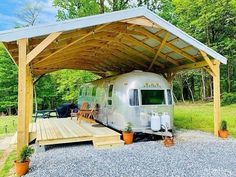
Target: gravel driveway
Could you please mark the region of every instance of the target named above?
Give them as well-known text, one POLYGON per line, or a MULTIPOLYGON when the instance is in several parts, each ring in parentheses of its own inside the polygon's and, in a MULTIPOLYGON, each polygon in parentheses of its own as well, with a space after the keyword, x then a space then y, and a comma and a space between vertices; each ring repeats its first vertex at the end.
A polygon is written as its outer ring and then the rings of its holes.
POLYGON ((236 176, 236 139, 221 140, 210 134, 197 131, 179 131, 177 134, 176 142, 175 146, 168 148, 164 147, 160 141, 139 142, 119 148, 104 150, 97 150, 93 148, 92 144, 86 144, 82 143, 76 144, 53 146, 49 148, 46 152, 36 152, 32 158, 30 171, 26 176, 31 177, 35 176, 40 177, 78 177, 82 176, 97 177, 114 177, 118 176, 129 177, 155 177, 159 176, 192 177, 194 176, 199 177, 210 177, 214 176, 218 177, 231 176, 236 176))

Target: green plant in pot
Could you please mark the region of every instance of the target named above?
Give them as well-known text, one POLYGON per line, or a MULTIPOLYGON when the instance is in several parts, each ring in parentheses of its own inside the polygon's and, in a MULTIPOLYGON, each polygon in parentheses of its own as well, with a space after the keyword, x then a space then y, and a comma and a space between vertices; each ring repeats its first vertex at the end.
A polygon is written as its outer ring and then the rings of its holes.
POLYGON ((18 176, 22 176, 26 174, 28 172, 30 160, 29 158, 31 157, 34 152, 34 149, 28 146, 25 146, 21 149, 20 154, 18 160, 15 161, 15 167, 16 173, 18 176))
POLYGON ((123 137, 123 139, 125 142, 125 144, 131 144, 133 141, 134 133, 132 129, 132 125, 129 121, 125 129, 122 133, 123 137))
POLYGON ((219 131, 219 136, 222 138, 228 138, 229 132, 228 134, 227 125, 227 121, 223 120, 221 123, 221 127, 219 131))

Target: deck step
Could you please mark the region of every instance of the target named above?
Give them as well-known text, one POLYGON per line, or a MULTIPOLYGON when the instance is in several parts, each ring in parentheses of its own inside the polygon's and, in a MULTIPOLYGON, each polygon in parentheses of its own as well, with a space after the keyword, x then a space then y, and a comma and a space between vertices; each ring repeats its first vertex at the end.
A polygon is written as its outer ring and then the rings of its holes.
POLYGON ((109 141, 99 142, 93 141, 94 147, 97 149, 105 149, 117 147, 122 147, 124 145, 124 141, 120 140, 117 140, 113 141, 109 141))
POLYGON ((94 141, 99 142, 114 141, 119 141, 120 139, 120 135, 113 135, 111 136, 94 136, 93 139, 94 141))

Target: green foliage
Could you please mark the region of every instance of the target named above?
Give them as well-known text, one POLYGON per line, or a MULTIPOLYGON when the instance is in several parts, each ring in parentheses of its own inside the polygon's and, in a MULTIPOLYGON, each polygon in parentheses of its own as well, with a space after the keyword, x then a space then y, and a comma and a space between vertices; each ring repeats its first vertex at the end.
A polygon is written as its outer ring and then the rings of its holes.
POLYGON ((61 0, 54 0, 53 3, 55 7, 59 8, 57 15, 57 19, 59 20, 63 20, 76 18, 81 17, 98 14, 100 11, 98 3, 97 4, 96 0, 67 0, 69 1, 61 0))
POLYGON ((221 102, 223 106, 225 105, 229 105, 235 103, 236 103, 236 93, 228 93, 226 92, 222 94, 222 101, 221 102))
POLYGON ((98 79, 99 77, 90 72, 86 71, 65 70, 62 70, 51 74, 53 75, 52 76, 56 82, 58 86, 57 89, 57 94, 60 95, 61 95, 61 99, 64 101, 76 102, 77 98, 78 100, 78 95, 79 87, 84 83, 94 80, 98 79))
POLYGON ((53 109, 61 103, 61 94, 60 96, 57 92, 57 89, 59 86, 56 81, 52 74, 48 74, 44 76, 38 81, 36 85, 37 101, 38 105, 38 109, 53 109))
POLYGON ((128 122, 126 128, 125 127, 125 132, 130 133, 132 132, 132 127, 134 126, 130 123, 132 122, 128 122))
POLYGON ((8 112, 6 111, 10 112, 10 110, 8 110, 12 107, 16 107, 17 103, 17 68, 4 48, 2 44, 0 44, 0 99, 0 113, 1 111, 8 112))
POLYGON ((226 131, 227 131, 227 121, 223 120, 221 123, 221 130, 226 131))
POLYGON ((29 159, 32 155, 34 153, 34 149, 33 148, 28 146, 24 146, 21 151, 20 153, 19 160, 20 163, 24 163, 25 161, 29 160, 29 159))
POLYGON ((14 164, 14 160, 16 159, 16 151, 12 151, 7 158, 2 167, 0 170, 0 177, 9 177, 9 173, 12 168, 14 164))
POLYGON ((137 6, 145 6, 150 10, 156 13, 158 12, 160 4, 160 0, 137 0, 137 6))
POLYGON ((12 134, 16 132, 17 124, 17 117, 15 116, 1 116, 0 119, 0 139, 3 136, 7 135, 12 134), (5 132, 5 128, 7 128, 7 134, 5 132))
MULTIPOLYGON (((111 11, 116 11, 126 9, 130 6, 129 2, 130 4, 131 0, 108 0, 108 3, 111 8, 112 6, 111 11)), ((109 8, 108 6, 107 8, 109 8)))

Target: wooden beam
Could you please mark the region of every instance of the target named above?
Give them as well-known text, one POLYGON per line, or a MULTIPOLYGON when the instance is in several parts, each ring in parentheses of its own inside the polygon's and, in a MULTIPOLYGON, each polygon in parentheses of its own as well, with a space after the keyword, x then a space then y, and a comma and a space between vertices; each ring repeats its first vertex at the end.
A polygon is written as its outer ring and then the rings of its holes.
MULTIPOLYGON (((33 80, 30 66, 28 64, 26 67, 26 103, 25 107, 26 111, 26 130, 29 130, 29 126, 32 120, 33 108, 33 80)), ((26 138, 27 138, 27 142, 29 143, 29 133, 26 134, 28 134, 26 138)))
MULTIPOLYGON (((132 53, 136 53, 136 55, 138 55, 147 61, 151 62, 151 58, 134 48, 127 44, 130 44, 126 41, 130 41, 131 44, 135 44, 137 46, 141 46, 146 49, 147 49, 151 52, 153 53, 155 50, 151 48, 151 47, 136 39, 126 35, 120 40, 117 40, 117 42, 121 42, 122 43, 131 50, 132 53)), ((159 62, 155 61, 154 64, 160 66, 161 68, 165 68, 165 65, 159 62)))
POLYGON ((95 33, 95 32, 100 30, 107 26, 109 23, 107 24, 105 24, 97 27, 92 31, 85 35, 75 40, 64 47, 61 48, 54 52, 50 55, 44 58, 37 63, 41 63, 45 60, 52 57, 53 56, 58 53, 61 52, 67 48, 75 44, 89 36, 95 33))
POLYGON ((160 45, 159 46, 159 47, 155 55, 153 60, 150 65, 148 69, 148 71, 150 71, 153 65, 157 59, 157 58, 160 54, 161 50, 164 46, 170 35, 171 34, 167 32, 164 37, 160 45))
POLYGON ((115 46, 111 47, 110 48, 116 51, 116 54, 114 55, 117 55, 133 62, 145 68, 149 67, 145 64, 145 63, 138 60, 133 57, 130 53, 128 47, 124 46, 121 44, 116 44, 115 46))
POLYGON ((28 132, 29 132, 27 124, 28 123, 27 118, 27 109, 26 111, 27 98, 26 93, 27 95, 27 75, 28 75, 26 62, 27 56, 27 51, 28 39, 20 39, 19 41, 18 39, 19 53, 19 67, 18 78, 18 114, 17 133, 17 156, 19 157, 20 152, 22 148, 26 145, 28 145, 28 132))
MULTIPOLYGON (((172 44, 168 42, 165 45, 165 46, 174 51, 176 52, 174 53, 176 53, 193 62, 196 62, 197 61, 196 58, 195 58, 189 54, 184 51, 183 51, 177 47, 172 44)), ((137 28, 134 29, 136 30, 151 38, 152 38, 160 42, 163 40, 160 37, 153 34, 145 29, 141 27, 137 27, 137 28)))
POLYGON ((152 27, 156 28, 160 28, 160 26, 154 23, 145 17, 134 17, 136 18, 132 18, 121 21, 123 22, 137 25, 152 27))
POLYGON ((207 66, 203 68, 213 77, 214 76, 215 76, 211 70, 211 68, 210 70, 207 66))
POLYGON ((175 67, 170 68, 166 70, 163 70, 163 72, 177 72, 181 70, 185 70, 192 69, 201 68, 209 65, 207 63, 206 61, 200 61, 202 62, 198 62, 189 64, 182 65, 175 67))
POLYGON ((200 50, 200 52, 202 56, 207 63, 213 74, 216 75, 216 72, 212 62, 211 61, 208 57, 206 53, 204 51, 200 50))
POLYGON ((38 55, 48 46, 61 34, 63 33, 61 32, 55 32, 57 33, 52 33, 48 36, 39 44, 29 53, 27 55, 27 64, 28 64, 38 55))
MULTIPOLYGON (((133 44, 137 46, 141 46, 144 49, 150 52, 154 55, 155 55, 156 51, 156 50, 151 47, 143 42, 131 36, 128 36, 128 38, 124 39, 129 41, 133 44)), ((159 54, 161 58, 165 59, 173 64, 178 66, 179 65, 178 61, 177 61, 170 57, 164 54, 163 54, 160 52, 159 54)), ((157 62, 156 60, 155 65, 157 62)), ((150 61, 152 60, 150 59, 149 59, 150 61)))
POLYGON ((218 136, 218 132, 220 128, 221 119, 220 104, 220 62, 215 60, 215 64, 213 65, 215 73, 215 75, 213 77, 213 81, 214 97, 214 135, 217 136, 218 136))

